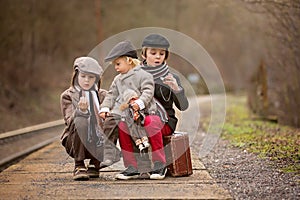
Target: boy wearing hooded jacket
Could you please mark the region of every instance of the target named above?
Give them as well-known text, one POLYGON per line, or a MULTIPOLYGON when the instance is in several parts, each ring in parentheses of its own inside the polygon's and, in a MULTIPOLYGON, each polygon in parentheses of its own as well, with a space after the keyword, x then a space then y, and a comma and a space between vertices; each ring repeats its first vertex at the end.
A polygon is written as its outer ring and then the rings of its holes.
POLYGON ((61 141, 67 152, 75 160, 75 165, 73 173, 73 180, 87 180, 94 177, 99 177, 100 162, 103 160, 103 138, 100 118, 98 117, 99 107, 105 96, 106 92, 105 90, 99 89, 100 85, 100 80, 103 70, 96 60, 90 57, 80 57, 75 59, 73 66, 73 74, 70 87, 62 93, 60 99, 61 109, 66 126, 61 137, 61 141), (86 168, 84 160, 86 159, 90 159, 88 166, 86 168))

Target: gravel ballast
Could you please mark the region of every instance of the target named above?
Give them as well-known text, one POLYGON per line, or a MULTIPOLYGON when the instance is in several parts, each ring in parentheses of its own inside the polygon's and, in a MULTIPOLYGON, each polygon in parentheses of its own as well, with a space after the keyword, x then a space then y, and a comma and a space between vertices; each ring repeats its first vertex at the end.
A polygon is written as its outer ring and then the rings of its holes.
MULTIPOLYGON (((228 141, 221 139, 217 143, 212 150, 204 157, 201 160, 213 178, 226 189, 230 192, 234 199, 270 199, 274 200, 293 199, 300 199, 299 175, 292 173, 285 173, 276 168, 276 163, 269 161, 269 160, 260 158, 253 154, 241 149, 237 148, 231 146, 228 141)), ((196 147, 200 145, 192 145, 196 147)))

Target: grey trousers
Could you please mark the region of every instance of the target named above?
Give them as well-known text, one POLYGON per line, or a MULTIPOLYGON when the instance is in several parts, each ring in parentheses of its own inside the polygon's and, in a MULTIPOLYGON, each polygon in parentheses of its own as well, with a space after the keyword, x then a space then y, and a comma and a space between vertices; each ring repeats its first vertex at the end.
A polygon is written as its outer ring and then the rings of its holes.
POLYGON ((103 129, 105 137, 104 148, 104 156, 103 160, 109 160, 116 161, 120 160, 120 151, 116 146, 119 135, 118 130, 118 123, 120 122, 121 118, 119 115, 112 114, 109 116, 107 116, 105 120, 103 125, 103 129))
POLYGON ((63 142, 63 146, 65 147, 67 153, 76 161, 81 161, 85 159, 91 159, 101 161, 99 162, 103 161, 103 147, 104 146, 100 147, 96 145, 96 140, 91 141, 93 142, 88 142, 87 138, 88 134, 88 122, 87 118, 83 117, 75 117, 74 121, 74 125, 71 125, 72 129, 73 129, 70 134, 70 135, 65 138, 63 142))

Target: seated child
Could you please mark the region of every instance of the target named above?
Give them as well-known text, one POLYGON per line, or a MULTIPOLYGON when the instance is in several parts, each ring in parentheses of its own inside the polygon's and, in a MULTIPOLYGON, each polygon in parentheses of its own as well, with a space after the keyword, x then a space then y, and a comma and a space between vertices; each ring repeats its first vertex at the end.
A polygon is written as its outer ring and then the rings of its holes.
MULTIPOLYGON (((137 58, 137 53, 130 41, 122 41, 113 47, 112 49, 106 57, 104 62, 112 62, 115 69, 119 74, 115 77, 105 98, 101 106, 100 113, 100 117, 106 120, 112 116, 118 125, 118 131, 120 131, 120 123, 124 122, 118 120, 124 113, 120 108, 124 96, 124 92, 129 89, 133 90, 137 95, 137 99, 133 100, 130 104, 130 110, 136 111, 140 111, 144 109, 148 112, 144 115, 155 114, 157 110, 156 105, 153 98, 154 88, 154 83, 152 75, 145 71, 141 69, 139 60, 137 58)), ((114 156, 110 150, 115 142, 113 139, 114 138, 112 134, 107 135, 105 130, 105 136, 104 161, 102 164, 103 167, 108 166, 114 163, 114 156)), ((120 143, 121 148, 123 156, 128 152, 123 149, 123 143, 120 143)), ((141 129, 137 132, 142 132, 143 126, 133 126, 141 129)), ((127 132, 130 136, 132 131, 132 130, 127 132)), ((146 141, 145 142, 145 146, 149 146, 146 141)), ((145 149, 142 145, 140 149, 145 149)), ((106 129, 105 124, 103 129, 106 129)))

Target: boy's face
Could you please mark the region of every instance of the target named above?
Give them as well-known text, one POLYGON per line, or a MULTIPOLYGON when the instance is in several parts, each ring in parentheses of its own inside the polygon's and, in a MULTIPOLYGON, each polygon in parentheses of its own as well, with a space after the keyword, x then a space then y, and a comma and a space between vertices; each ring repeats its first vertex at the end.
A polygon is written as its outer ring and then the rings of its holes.
POLYGON ((84 90, 89 90, 94 85, 96 80, 96 76, 90 73, 87 73, 79 72, 78 77, 78 83, 80 87, 84 90))
POLYGON ((164 62, 166 54, 166 50, 157 48, 147 48, 146 51, 146 59, 147 65, 155 67, 160 65, 164 62))
POLYGON ((116 71, 122 74, 126 73, 132 68, 132 64, 130 64, 130 60, 127 60, 127 57, 120 57, 118 58, 113 61, 113 65, 114 65, 116 71))

